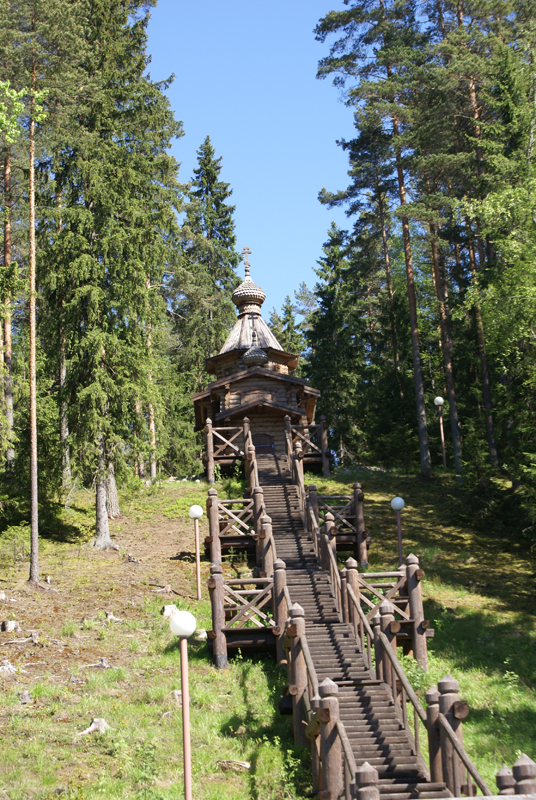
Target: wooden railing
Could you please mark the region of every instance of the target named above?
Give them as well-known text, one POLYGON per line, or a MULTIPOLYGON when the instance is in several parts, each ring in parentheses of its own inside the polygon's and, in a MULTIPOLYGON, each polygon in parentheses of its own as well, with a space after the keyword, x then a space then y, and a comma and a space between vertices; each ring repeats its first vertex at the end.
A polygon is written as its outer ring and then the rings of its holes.
MULTIPOLYGON (((319 495, 315 484, 311 484, 305 495, 305 507, 310 506, 318 523, 319 527, 324 526, 329 520, 330 535, 336 537, 336 548, 338 543, 340 547, 349 550, 353 549, 355 557, 364 570, 368 567, 367 547, 370 541, 369 533, 365 528, 363 506, 364 496, 360 483, 354 483, 352 495, 335 495, 331 496, 319 495)), ((307 527, 310 533, 313 533, 308 521, 307 527)), ((310 519, 309 513, 306 509, 306 520, 310 519)))
POLYGON ((320 418, 320 423, 316 425, 312 424, 292 425, 288 416, 284 419, 287 420, 286 427, 287 432, 290 437, 290 444, 289 449, 292 453, 299 442, 304 456, 314 453, 320 457, 322 464, 323 477, 329 477, 330 472, 329 463, 329 452, 327 426, 326 418, 323 414, 320 418))

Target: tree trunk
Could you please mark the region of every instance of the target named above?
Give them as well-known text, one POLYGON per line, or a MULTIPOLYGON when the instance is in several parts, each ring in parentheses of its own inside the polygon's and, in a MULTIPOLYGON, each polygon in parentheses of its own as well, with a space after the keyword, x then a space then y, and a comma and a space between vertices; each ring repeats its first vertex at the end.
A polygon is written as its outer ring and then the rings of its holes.
POLYGON ((494 429, 494 424, 492 412, 491 384, 487 359, 484 328, 478 296, 478 285, 476 259, 469 220, 466 218, 465 222, 467 231, 470 264, 475 300, 473 306, 477 329, 477 336, 481 368, 481 374, 488 446, 491 466, 495 469, 499 470, 499 459, 494 429))
POLYGON ((34 94, 36 86, 36 68, 34 60, 32 66, 29 135, 29 349, 30 417, 30 470, 31 492, 31 511, 30 515, 31 529, 31 541, 30 570, 29 583, 39 584, 39 557, 38 518, 38 475, 37 452, 37 421, 36 398, 36 294, 35 290, 36 276, 35 197, 35 143, 34 94))
POLYGON ((116 483, 115 478, 115 472, 113 462, 109 460, 108 469, 108 475, 106 483, 106 494, 107 514, 109 519, 114 519, 121 516, 116 483))
MULTIPOLYGON (((410 235, 409 228, 409 221, 407 216, 402 216, 403 242, 407 281, 407 288, 410 318, 410 322, 415 391, 417 411, 417 419, 421 469, 421 474, 428 479, 431 475, 431 463, 427 427, 424 390, 420 353, 420 346, 418 329, 416 300, 410 235)), ((403 208, 406 204, 406 195, 403 171, 399 153, 395 148, 396 156, 396 167, 399 191, 400 204, 403 208)), ((393 118, 393 133, 396 139, 398 135, 398 121, 393 118)))
POLYGON ((94 543, 94 547, 99 550, 114 549, 118 549, 111 539, 110 534, 107 510, 107 498, 105 472, 105 446, 102 435, 99 442, 100 446, 100 453, 98 470, 95 481, 96 499, 96 537, 94 543))
MULTIPOLYGON (((69 488, 71 484, 72 478, 70 460, 70 447, 68 442, 69 432, 67 414, 67 405, 63 400, 60 409, 60 437, 62 453, 62 488, 65 490, 69 488)), ((60 366, 60 386, 62 389, 65 383, 66 375, 65 344, 64 339, 62 334, 61 339, 60 366)))
MULTIPOLYGON (((11 292, 4 299, 4 354, 5 376, 5 409, 8 435, 12 435, 14 422, 13 417, 12 357, 11 298, 11 292)), ((11 187, 11 155, 6 154, 4 164, 4 192, 5 198, 4 237, 4 267, 5 275, 9 274, 11 263, 11 210, 12 206, 11 187)), ((8 467, 12 466, 15 455, 13 445, 8 445, 6 452, 6 459, 8 467)))
POLYGON ((451 341, 449 336, 447 315, 446 311, 443 284, 440 268, 437 247, 435 226, 430 222, 431 247, 434 285, 439 305, 441 338, 448 398, 449 402, 451 428, 454 456, 455 470, 457 479, 461 480, 463 470, 461 436, 456 397, 451 352, 451 341))
POLYGON ((149 403, 148 409, 149 423, 150 453, 150 475, 151 479, 155 479, 157 474, 156 465, 156 433, 154 411, 152 403, 149 403))
MULTIPOLYGON (((145 466, 145 457, 143 453, 138 453, 137 457, 135 460, 135 472, 138 477, 142 480, 144 480, 146 475, 145 466)), ((135 405, 135 413, 138 420, 142 419, 141 418, 141 409, 139 400, 136 400, 135 405)), ((139 438, 139 432, 135 431, 136 438, 139 438)))
POLYGON ((393 345, 393 358, 399 389, 400 398, 403 399, 403 392, 400 379, 400 369, 398 349, 398 340, 394 310, 392 282, 387 232, 385 220, 385 213, 383 201, 380 193, 378 191, 378 207, 381 227, 387 288, 389 301, 389 312, 391 324, 391 330, 393 345))

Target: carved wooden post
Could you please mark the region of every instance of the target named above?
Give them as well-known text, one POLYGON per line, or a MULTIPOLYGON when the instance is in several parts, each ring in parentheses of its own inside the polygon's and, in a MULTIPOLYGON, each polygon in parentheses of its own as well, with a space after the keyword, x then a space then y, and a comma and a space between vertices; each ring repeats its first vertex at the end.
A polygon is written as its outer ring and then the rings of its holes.
POLYGON ((304 694, 307 690, 307 672, 306 663, 301 644, 301 637, 305 635, 305 628, 304 609, 295 602, 289 611, 291 622, 286 631, 291 639, 291 658, 294 683, 288 689, 293 698, 293 724, 294 736, 296 744, 304 746, 307 742, 305 731, 307 719, 303 701, 304 694))
POLYGON ((207 477, 209 484, 214 484, 215 480, 214 465, 214 446, 213 439, 212 422, 210 418, 207 418, 205 425, 206 443, 207 473, 207 477))
POLYGON ((214 487, 208 490, 207 507, 207 515, 209 523, 210 545, 210 551, 212 563, 221 565, 221 545, 219 525, 218 498, 217 491, 214 487))
POLYGON ((381 615, 377 611, 372 619, 372 623, 374 639, 374 651, 376 670, 376 676, 378 680, 385 680, 383 669, 383 646, 379 636, 379 632, 381 629, 381 615))
MULTIPOLYGON (((360 601, 360 594, 358 570, 358 562, 351 557, 346 560, 345 565, 347 572, 347 578, 348 584, 352 589, 359 604, 360 601)), ((359 615, 354 607, 353 603, 348 597, 349 619, 353 624, 355 636, 361 641, 361 651, 364 656, 364 633, 359 615)))
POLYGON ((432 686, 426 694, 427 708, 427 722, 428 742, 431 782, 443 782, 442 758, 441 754, 440 735, 438 723, 439 711, 439 692, 436 686, 432 686))
POLYGON ((326 678, 319 684, 320 701, 319 716, 321 725, 320 732, 321 742, 320 740, 323 781, 323 789, 319 795, 322 800, 338 800, 344 787, 341 743, 337 730, 337 722, 339 718, 338 686, 330 679, 326 678))
MULTIPOLYGON (((318 734, 311 736, 312 775, 312 780, 313 792, 320 793, 317 791, 322 789, 322 771, 320 757, 320 737, 319 735, 320 723, 318 723, 318 734)), ((320 696, 316 693, 310 700, 311 708, 315 714, 320 707, 320 696)))
POLYGON ((319 517, 318 498, 318 494, 316 485, 310 483, 309 488, 309 503, 312 509, 318 525, 319 525, 319 517))
POLYGON ((246 452, 247 459, 246 463, 247 471, 247 475, 248 485, 251 493, 254 489, 256 480, 255 473, 256 451, 254 445, 247 446, 247 454, 246 452))
POLYGON ((334 517, 332 513, 328 512, 325 516, 325 522, 324 529, 325 527, 324 540, 325 562, 322 567, 329 571, 330 569, 331 560, 329 557, 328 549, 330 547, 336 558, 336 535, 334 517))
POLYGON ((515 787, 516 781, 513 775, 513 770, 504 765, 497 774, 496 779, 496 784, 499 790, 499 795, 515 795, 515 787))
POLYGON ((407 567, 407 587, 409 598, 410 614, 413 621, 412 631, 413 639, 413 648, 414 656, 417 661, 424 670, 428 672, 428 665, 426 632, 423 626, 424 620, 424 614, 421 587, 420 582, 424 574, 423 570, 419 569, 419 560, 414 554, 410 554, 406 559, 407 567))
POLYGON ((272 539, 272 521, 270 517, 266 515, 261 518, 261 530, 259 534, 259 538, 261 543, 262 563, 262 577, 272 577, 274 568, 273 550, 271 545, 272 539))
POLYGON ((263 515, 264 495, 262 487, 258 486, 253 489, 253 497, 254 529, 257 536, 256 543, 256 563, 258 567, 262 567, 262 557, 259 537, 261 529, 261 519, 263 515))
POLYGON ((344 624, 350 622, 349 607, 349 601, 347 588, 348 580, 348 571, 345 567, 340 571, 341 585, 341 606, 342 604, 341 613, 344 624))
MULTIPOLYGON (((298 484, 300 488, 300 497, 303 489, 304 491, 304 482, 303 459, 303 449, 301 444, 298 440, 295 445, 294 452, 296 469, 298 484)), ((304 500, 303 496, 301 500, 304 500)))
POLYGON ((248 435, 250 432, 250 421, 248 417, 244 417, 243 420, 243 428, 244 446, 244 450, 245 452, 248 445, 247 442, 248 435))
MULTIPOLYGON (((451 676, 447 675, 437 684, 440 693, 439 702, 439 710, 447 719, 459 739, 463 743, 461 720, 468 715, 468 705, 459 699, 459 683, 451 676)), ((440 728, 440 739, 442 755, 443 779, 454 796, 458 798, 461 794, 463 771, 463 766, 446 735, 443 728, 440 728)))
POLYGON ((213 651, 214 661, 216 668, 221 669, 228 667, 227 651, 227 643, 225 634, 223 630, 225 623, 224 600, 224 582, 221 564, 213 564, 210 569, 211 575, 207 583, 210 595, 212 610, 212 621, 213 629, 208 636, 213 640, 213 651))
POLYGON ((285 633, 285 625, 288 614, 287 602, 285 598, 284 590, 287 584, 286 573, 286 566, 284 561, 279 559, 274 562, 274 574, 273 607, 275 623, 278 630, 277 637, 277 659, 279 663, 285 662, 286 658, 283 646, 283 641, 285 633))
POLYGON ((379 790, 378 786, 379 780, 379 775, 377 770, 366 761, 363 765, 356 770, 356 778, 357 790, 356 797, 360 800, 379 800, 379 790))
POLYGON ((360 483, 354 483, 353 488, 353 497, 355 525, 357 531, 356 536, 355 556, 358 560, 361 567, 364 569, 368 568, 367 535, 365 528, 363 508, 364 495, 360 483))
MULTIPOLYGON (((381 617, 381 629, 388 639, 393 650, 396 656, 396 636, 391 631, 391 624, 394 620, 393 607, 389 601, 385 600, 380 605, 379 609, 381 617)), ((382 653, 383 669, 383 680, 392 688, 393 696, 396 702, 396 675, 393 670, 389 659, 386 653, 382 653)))
POLYGON ((288 466, 292 474, 292 458, 293 454, 292 433, 291 419, 289 415, 285 415, 284 420, 286 439, 286 443, 287 455, 289 459, 289 463, 288 466))
POLYGON ((330 474, 329 460, 327 423, 325 415, 321 415, 320 420, 319 438, 320 440, 322 459, 323 477, 328 478, 330 474))
POLYGON ((525 754, 522 754, 514 764, 512 770, 515 781, 515 795, 526 794, 536 794, 536 763, 525 754))

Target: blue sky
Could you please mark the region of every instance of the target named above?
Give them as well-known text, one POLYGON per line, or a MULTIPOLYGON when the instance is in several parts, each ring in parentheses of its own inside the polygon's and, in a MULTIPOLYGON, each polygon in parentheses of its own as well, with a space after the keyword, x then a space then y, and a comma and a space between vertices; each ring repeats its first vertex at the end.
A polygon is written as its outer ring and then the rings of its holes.
POLYGON ((332 8, 343 8, 342 0, 273 0, 269 3, 256 0, 159 0, 149 23, 149 52, 152 56, 151 75, 157 80, 176 74, 168 94, 177 119, 183 120, 185 135, 174 144, 173 153, 181 164, 180 179, 189 181, 196 163, 196 151, 208 133, 218 155, 223 157, 222 179, 230 183, 233 193, 238 249, 249 246, 252 277, 266 291, 265 318, 274 305, 279 310, 283 301, 304 280, 311 288, 315 281, 314 269, 332 219, 344 227, 349 224, 342 209, 325 209, 316 198, 322 186, 332 190, 347 186, 347 157, 336 144, 336 139, 353 137, 352 111, 344 106, 330 81, 315 79, 317 64, 329 48, 316 41, 313 32, 316 22, 332 8))

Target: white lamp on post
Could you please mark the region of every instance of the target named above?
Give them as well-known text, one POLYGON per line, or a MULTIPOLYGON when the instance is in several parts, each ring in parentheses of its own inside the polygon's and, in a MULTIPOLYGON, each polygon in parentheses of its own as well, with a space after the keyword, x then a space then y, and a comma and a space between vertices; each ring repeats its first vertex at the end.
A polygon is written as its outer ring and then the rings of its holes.
POLYGON ((189 515, 194 521, 195 548, 196 568, 197 599, 197 600, 201 600, 201 590, 200 567, 200 556, 199 533, 199 525, 198 521, 203 514, 203 510, 201 506, 197 505, 192 505, 189 510, 189 515))
POLYGON ((196 630, 196 619, 191 613, 185 610, 179 610, 170 617, 170 629, 173 634, 180 637, 181 688, 182 704, 183 736, 184 776, 184 794, 185 800, 193 800, 192 793, 191 748, 189 703, 189 686, 187 640, 196 630))
POLYGON ((391 505, 397 516, 397 532, 398 544, 399 566, 403 564, 402 541, 401 518, 401 510, 405 507, 405 502, 402 497, 396 496, 391 501, 391 505))

